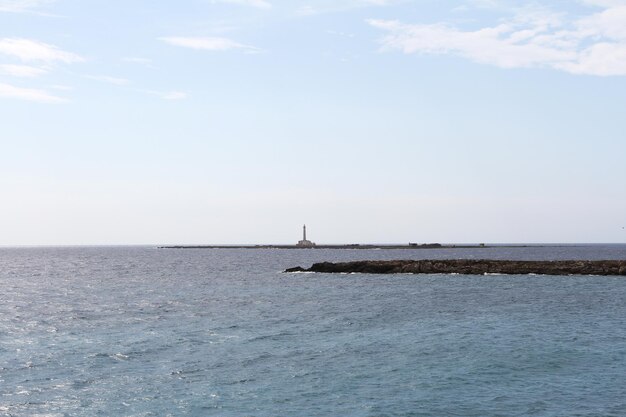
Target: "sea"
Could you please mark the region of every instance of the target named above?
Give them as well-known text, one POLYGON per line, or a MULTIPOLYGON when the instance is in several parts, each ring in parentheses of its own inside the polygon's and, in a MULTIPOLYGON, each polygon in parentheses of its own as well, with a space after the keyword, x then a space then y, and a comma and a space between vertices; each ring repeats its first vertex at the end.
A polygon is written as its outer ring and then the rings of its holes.
POLYGON ((309 267, 313 262, 371 259, 626 259, 626 245, 561 245, 550 246, 402 250, 272 249, 160 249, 156 247, 49 247, 0 249, 0 416, 304 416, 372 417, 395 416, 626 416, 626 277, 574 276, 294 274, 281 273, 287 267, 309 267))

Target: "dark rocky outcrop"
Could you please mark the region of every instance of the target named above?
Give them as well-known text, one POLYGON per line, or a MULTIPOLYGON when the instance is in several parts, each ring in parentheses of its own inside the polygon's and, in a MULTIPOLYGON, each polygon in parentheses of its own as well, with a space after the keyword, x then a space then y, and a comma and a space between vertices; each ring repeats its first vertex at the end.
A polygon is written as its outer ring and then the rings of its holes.
POLYGON ((284 272, 288 273, 299 272, 305 272, 307 271, 303 268, 299 266, 297 267, 289 268, 284 271, 284 272))
POLYGON ((544 261, 498 260, 472 260, 459 259, 455 260, 404 260, 382 261, 361 261, 337 263, 325 262, 313 264, 311 268, 305 269, 301 267, 289 268, 285 272, 353 273, 384 274, 411 273, 434 274, 513 274, 518 275, 531 274, 554 275, 626 275, 626 261, 611 260, 595 261, 576 260, 544 261))

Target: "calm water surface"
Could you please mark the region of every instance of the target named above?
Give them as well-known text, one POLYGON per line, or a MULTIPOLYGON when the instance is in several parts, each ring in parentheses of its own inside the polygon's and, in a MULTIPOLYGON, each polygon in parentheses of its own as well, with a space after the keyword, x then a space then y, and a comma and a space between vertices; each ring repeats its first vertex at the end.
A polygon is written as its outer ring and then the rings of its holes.
POLYGON ((170 250, 151 248, 42 248, 0 249, 0 416, 522 416, 626 416, 626 278, 614 277, 280 274, 283 268, 325 260, 438 258, 548 259, 626 259, 626 245, 580 247, 431 250, 170 250))

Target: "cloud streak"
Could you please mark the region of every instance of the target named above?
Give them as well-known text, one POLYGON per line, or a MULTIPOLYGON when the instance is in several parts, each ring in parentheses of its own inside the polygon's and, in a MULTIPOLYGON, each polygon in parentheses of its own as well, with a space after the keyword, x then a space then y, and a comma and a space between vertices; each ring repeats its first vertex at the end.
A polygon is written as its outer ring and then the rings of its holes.
POLYGON ((162 37, 158 39, 170 45, 187 48, 199 50, 218 51, 239 50, 250 52, 258 52, 257 48, 237 42, 227 38, 217 37, 162 37))
POLYGON ((27 78, 32 78, 40 76, 46 74, 48 71, 45 69, 31 66, 23 65, 17 65, 5 64, 0 66, 0 72, 11 76, 27 78))
POLYGON ((115 85, 122 86, 130 84, 130 80, 124 78, 108 76, 104 75, 86 75, 85 78, 90 79, 96 81, 103 82, 115 85))
POLYGON ((0 54, 15 57, 24 62, 35 62, 51 64, 54 63, 63 63, 68 64, 78 62, 83 62, 84 58, 76 54, 62 50, 56 46, 33 40, 20 38, 2 38, 0 41, 0 54))
POLYGON ((484 27, 474 30, 464 30, 444 22, 432 24, 407 24, 394 20, 368 20, 368 24, 387 33, 381 40, 384 49, 396 49, 408 54, 414 53, 436 55, 450 54, 459 56, 478 63, 493 65, 503 68, 550 68, 571 73, 601 76, 626 75, 626 2, 617 0, 588 0, 587 4, 602 8, 588 15, 569 21, 555 12, 533 9, 521 9, 511 18, 503 20, 497 25, 484 27))
POLYGON ((44 5, 52 3, 55 0, 0 0, 0 12, 22 13, 26 12, 30 12, 44 5))
POLYGON ((316 4, 304 4, 296 8, 295 13, 298 16, 312 16, 329 13, 335 13, 346 12, 355 9, 371 7, 375 7, 390 6, 401 2, 404 0, 335 0, 331 1, 321 1, 313 2, 316 4))
POLYGON ((190 95, 188 93, 180 91, 163 91, 145 90, 144 92, 153 96, 159 97, 164 100, 175 101, 187 99, 190 95))
POLYGON ((213 3, 226 3, 242 5, 249 6, 261 9, 272 9, 272 4, 265 0, 214 0, 213 3))
POLYGON ((9 84, 0 83, 0 97, 43 103, 62 103, 67 101, 67 100, 49 93, 44 90, 17 87, 9 84))

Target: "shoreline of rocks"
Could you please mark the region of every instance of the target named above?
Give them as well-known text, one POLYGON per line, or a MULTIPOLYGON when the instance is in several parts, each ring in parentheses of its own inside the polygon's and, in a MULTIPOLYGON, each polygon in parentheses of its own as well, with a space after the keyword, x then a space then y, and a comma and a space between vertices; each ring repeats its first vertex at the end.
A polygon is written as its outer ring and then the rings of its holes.
POLYGON ((464 274, 473 275, 496 274, 525 275, 531 274, 544 275, 587 275, 626 276, 626 260, 600 260, 596 261, 582 260, 538 261, 510 260, 497 260, 451 259, 449 260, 403 260, 381 261, 360 261, 335 263, 329 262, 316 263, 307 269, 300 267, 289 268, 283 272, 355 273, 376 274, 464 274))

